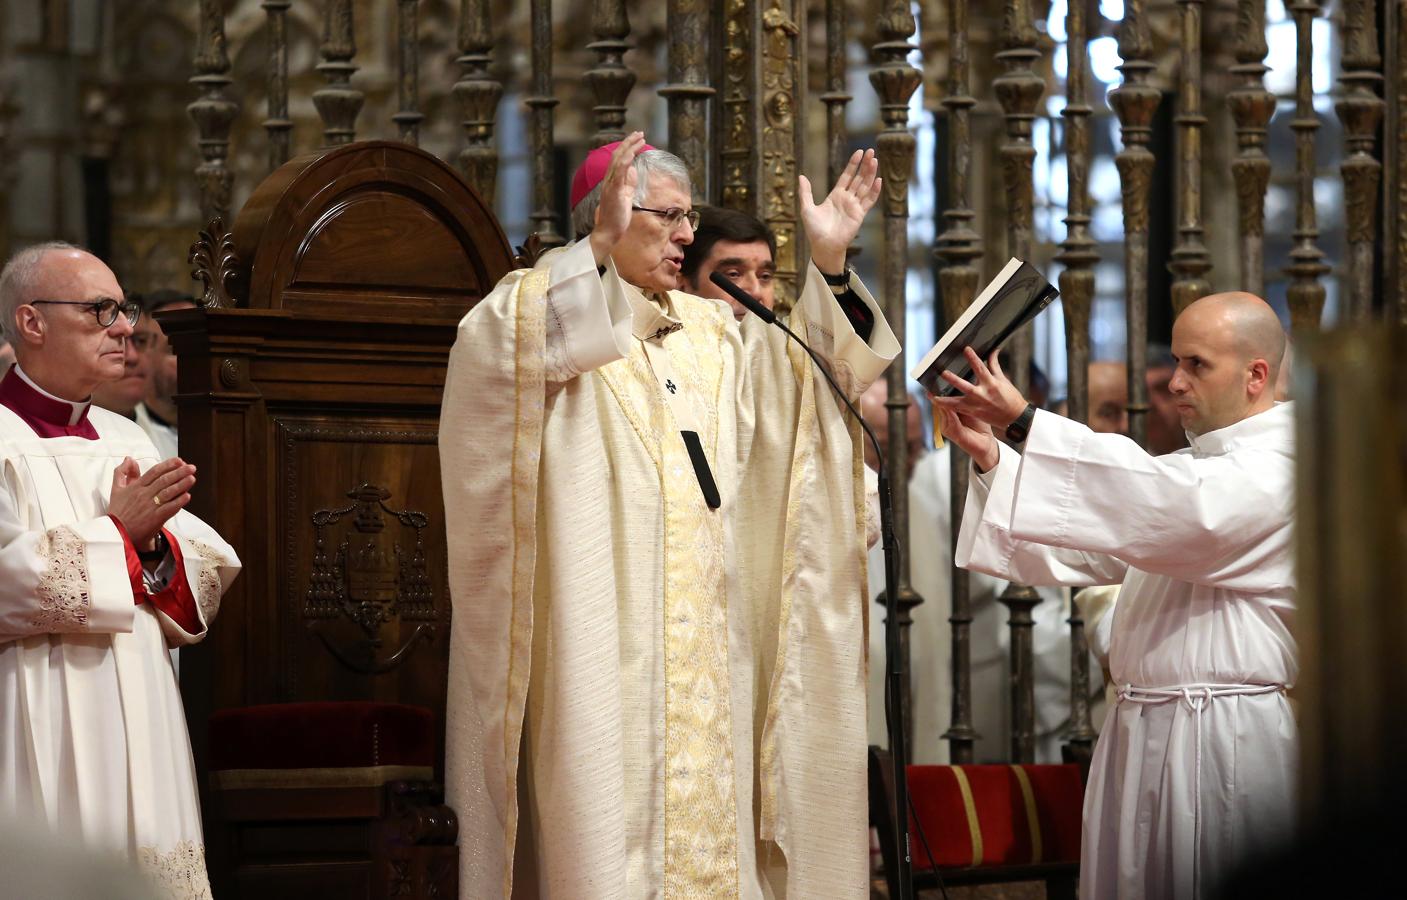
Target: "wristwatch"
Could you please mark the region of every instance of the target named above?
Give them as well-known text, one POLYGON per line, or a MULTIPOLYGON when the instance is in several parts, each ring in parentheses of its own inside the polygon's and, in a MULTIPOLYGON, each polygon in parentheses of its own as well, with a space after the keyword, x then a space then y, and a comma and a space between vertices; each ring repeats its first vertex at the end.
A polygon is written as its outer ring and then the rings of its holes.
POLYGON ((840 293, 848 289, 851 281, 852 270, 847 263, 841 273, 836 275, 829 274, 825 272, 821 272, 823 278, 833 292, 840 293))
POLYGON ((152 562, 159 562, 166 556, 169 551, 169 544, 165 536, 164 531, 158 531, 154 539, 154 549, 150 550, 137 550, 138 557, 143 563, 152 562))
POLYGON ((1021 413, 1005 430, 1005 437, 1011 444, 1020 444, 1026 440, 1036 411, 1034 404, 1029 403, 1021 413))

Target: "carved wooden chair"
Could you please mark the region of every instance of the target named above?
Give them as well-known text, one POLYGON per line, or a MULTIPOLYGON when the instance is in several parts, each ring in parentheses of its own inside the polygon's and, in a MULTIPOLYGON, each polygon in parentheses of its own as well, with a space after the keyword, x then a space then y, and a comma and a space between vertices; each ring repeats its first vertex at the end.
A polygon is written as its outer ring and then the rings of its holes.
POLYGON ((454 897, 457 875, 454 813, 441 805, 450 606, 436 432, 446 364, 459 319, 515 262, 491 210, 450 166, 406 144, 368 141, 289 161, 255 189, 228 234, 217 220, 191 252, 206 287, 203 308, 163 313, 162 322, 177 354, 181 454, 201 472, 192 507, 237 547, 246 568, 227 596, 209 641, 183 654, 181 676, 193 746, 202 780, 208 862, 217 897, 454 897))

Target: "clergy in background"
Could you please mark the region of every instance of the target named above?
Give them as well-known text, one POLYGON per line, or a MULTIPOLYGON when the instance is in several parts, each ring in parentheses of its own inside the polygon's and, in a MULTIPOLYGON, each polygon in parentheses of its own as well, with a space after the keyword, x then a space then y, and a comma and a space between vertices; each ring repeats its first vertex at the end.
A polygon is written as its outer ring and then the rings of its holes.
POLYGON ((681 270, 682 287, 695 296, 718 299, 729 304, 734 318, 741 322, 753 314, 710 279, 712 272, 720 272, 770 310, 775 304, 776 268, 776 237, 765 223, 748 213, 723 207, 707 206, 700 211, 699 224, 690 243, 685 246, 681 270))
POLYGON ((1188 306, 1174 324, 1172 348, 1178 366, 1168 383, 1192 446, 1155 458, 1121 435, 1096 433, 1077 423, 1030 407, 993 361, 990 370, 968 349, 975 385, 945 372, 961 396, 936 400, 945 434, 971 454, 974 471, 960 535, 957 564, 1032 584, 1122 584, 1112 621, 1109 665, 1118 696, 1097 742, 1085 797, 1080 890, 1082 898, 1192 898, 1212 895, 1230 870, 1287 839, 1293 829, 1297 752, 1295 725, 1286 695, 1298 672, 1293 625, 1296 592, 1291 537, 1294 501, 1293 415, 1290 403, 1275 403, 1273 392, 1286 338, 1271 307, 1250 294, 1232 293, 1207 296, 1188 306), (994 439, 992 425, 1025 448, 1019 453, 994 439))
MULTIPOLYGON (((460 816, 461 897, 636 898, 645 896, 867 898, 865 509, 857 428, 808 357, 756 317, 737 322, 725 303, 679 291, 681 262, 695 222, 688 171, 676 156, 647 147, 639 132, 590 154, 572 183, 573 216, 580 240, 507 277, 463 319, 450 361, 439 433, 453 604, 447 743, 447 799, 460 816)), ((812 256, 789 325, 811 344, 852 399, 882 372, 900 348, 873 299, 845 265, 845 251, 881 191, 873 151, 855 154, 832 192, 818 206, 800 177, 800 210, 812 256)))
POLYGON ((172 898, 209 898, 196 781, 182 705, 167 648, 202 640, 239 565, 235 553, 213 530, 184 510, 196 481, 194 468, 177 458, 163 459, 137 424, 88 402, 97 385, 120 378, 140 307, 125 301, 112 271, 94 256, 64 243, 23 249, 0 272, 0 320, 18 358, 0 380, 0 758, 0 817, 56 833, 74 845, 132 859, 172 898))

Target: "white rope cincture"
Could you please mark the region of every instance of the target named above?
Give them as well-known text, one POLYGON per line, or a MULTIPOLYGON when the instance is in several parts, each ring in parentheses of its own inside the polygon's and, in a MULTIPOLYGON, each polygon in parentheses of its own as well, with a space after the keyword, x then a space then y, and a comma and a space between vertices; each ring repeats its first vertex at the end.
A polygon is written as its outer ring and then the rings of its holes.
POLYGON ((1231 696, 1254 696, 1284 691, 1286 686, 1278 684, 1253 685, 1240 684, 1194 683, 1190 684, 1156 688, 1142 687, 1126 684, 1117 689, 1117 702, 1129 702, 1147 705, 1157 705, 1182 699, 1193 713, 1195 750, 1194 763, 1194 826, 1193 897, 1200 897, 1201 802, 1202 738, 1202 714, 1215 698, 1231 696))

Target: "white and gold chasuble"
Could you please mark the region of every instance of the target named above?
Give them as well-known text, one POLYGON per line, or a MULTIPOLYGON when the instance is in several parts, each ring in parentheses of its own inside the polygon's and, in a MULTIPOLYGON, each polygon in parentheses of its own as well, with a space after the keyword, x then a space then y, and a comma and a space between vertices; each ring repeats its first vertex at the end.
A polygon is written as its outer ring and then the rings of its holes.
MULTIPOLYGON (((462 321, 449 369, 440 430, 453 601, 447 760, 449 801, 460 817, 461 897, 626 898, 654 897, 867 897, 864 520, 858 432, 804 354, 758 320, 736 324, 724 304, 678 292, 649 299, 608 269, 600 276, 584 241, 509 276, 462 321), (696 429, 722 502, 709 509, 681 434, 681 422, 696 429)), ((790 324, 818 349, 852 397, 880 374, 899 348, 871 298, 858 288, 878 320, 869 346, 856 335, 814 268, 790 324)))
POLYGON ((151 441, 136 424, 103 409, 88 411, 98 439, 71 436, 40 438, 20 416, 0 406, 0 818, 34 831, 51 831, 72 844, 75 855, 96 852, 130 859, 171 900, 209 898, 196 778, 182 703, 168 648, 202 640, 239 565, 234 550, 201 520, 182 510, 167 523, 183 561, 174 578, 184 578, 195 603, 200 629, 193 634, 148 603, 135 605, 123 538, 106 512, 114 470, 129 456, 145 470, 160 460, 151 441))

